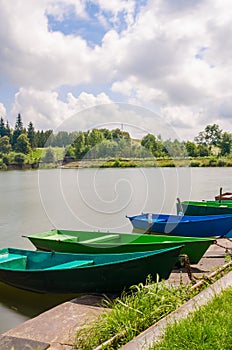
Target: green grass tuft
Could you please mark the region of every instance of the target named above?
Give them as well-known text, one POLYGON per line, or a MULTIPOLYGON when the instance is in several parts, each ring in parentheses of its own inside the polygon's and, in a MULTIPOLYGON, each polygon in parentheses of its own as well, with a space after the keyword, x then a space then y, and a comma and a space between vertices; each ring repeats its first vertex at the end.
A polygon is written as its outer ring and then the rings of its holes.
POLYGON ((163 282, 155 283, 148 279, 146 285, 141 284, 131 287, 131 293, 122 293, 121 297, 113 301, 105 300, 105 305, 112 310, 99 316, 95 321, 79 331, 76 336, 75 349, 84 350, 93 349, 100 344, 121 332, 126 333, 116 341, 114 345, 104 347, 104 349, 117 349, 153 324, 161 319, 181 305, 193 295, 190 291, 190 287, 182 285, 177 287, 168 285, 163 282))
POLYGON ((188 349, 195 350, 209 350, 213 349, 224 350, 230 350, 232 347, 232 335, 231 331, 232 323, 232 302, 231 304, 232 296, 232 287, 220 294, 214 297, 212 301, 190 315, 185 319, 172 325, 169 325, 166 331, 164 339, 158 344, 155 345, 150 349, 155 350, 184 350, 188 349))

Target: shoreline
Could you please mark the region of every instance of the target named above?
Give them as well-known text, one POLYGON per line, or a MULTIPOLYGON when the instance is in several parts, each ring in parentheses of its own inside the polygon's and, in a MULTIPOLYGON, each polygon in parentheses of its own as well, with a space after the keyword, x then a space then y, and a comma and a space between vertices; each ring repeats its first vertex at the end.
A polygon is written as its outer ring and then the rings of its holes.
POLYGON ((48 169, 71 169, 94 168, 157 168, 161 167, 170 168, 177 167, 175 168, 182 167, 215 168, 215 167, 224 168, 232 167, 232 158, 226 158, 225 159, 219 158, 214 158, 201 158, 197 159, 179 158, 144 159, 124 158, 104 159, 100 159, 88 160, 86 159, 68 162, 59 161, 55 163, 41 163, 39 162, 31 164, 28 163, 19 165, 20 164, 13 164, 5 165, 2 169, 0 166, 0 171, 25 170, 48 169))

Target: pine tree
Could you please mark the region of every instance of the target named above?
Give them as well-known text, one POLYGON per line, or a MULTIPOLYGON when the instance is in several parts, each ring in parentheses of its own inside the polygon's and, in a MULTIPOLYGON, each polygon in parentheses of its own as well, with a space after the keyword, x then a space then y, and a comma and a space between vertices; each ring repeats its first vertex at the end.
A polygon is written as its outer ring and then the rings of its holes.
POLYGON ((4 120, 1 116, 0 121, 0 137, 6 136, 6 129, 4 121, 4 120))
POLYGON ((32 122, 30 122, 28 126, 27 132, 27 136, 29 140, 30 144, 31 147, 34 148, 36 147, 35 132, 34 127, 32 122))
POLYGON ((10 128, 8 120, 7 120, 6 125, 6 129, 5 133, 6 131, 6 136, 8 136, 10 140, 10 143, 12 143, 12 132, 10 128))
POLYGON ((21 134, 18 138, 16 143, 15 145, 15 149, 16 151, 21 153, 26 154, 30 153, 31 149, 29 140, 26 134, 21 134))
POLYGON ((19 113, 16 120, 15 127, 14 132, 13 130, 12 144, 13 148, 15 147, 18 137, 24 132, 22 118, 20 114, 21 113, 19 113))

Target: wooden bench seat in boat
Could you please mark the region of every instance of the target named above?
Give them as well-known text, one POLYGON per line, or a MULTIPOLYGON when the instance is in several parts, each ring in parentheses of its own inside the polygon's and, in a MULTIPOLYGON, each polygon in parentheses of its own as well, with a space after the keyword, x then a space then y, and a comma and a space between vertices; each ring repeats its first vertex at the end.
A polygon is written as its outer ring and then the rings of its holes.
POLYGON ((167 219, 155 219, 154 221, 160 223, 158 222, 164 223, 162 222, 167 222, 167 219))
POLYGON ((10 268, 12 267, 21 269, 25 269, 27 261, 27 256, 17 255, 19 254, 12 254, 7 252, 5 253, 0 254, 0 269, 1 267, 1 266, 5 268, 9 267, 10 268))
POLYGON ((86 240, 79 242, 83 244, 96 243, 104 243, 110 241, 119 239, 120 236, 116 234, 109 234, 111 235, 107 235, 94 238, 87 240, 86 240))
POLYGON ((62 264, 56 265, 50 266, 52 267, 45 268, 45 270, 51 270, 62 269, 73 268, 92 265, 94 264, 94 261, 92 260, 75 260, 73 261, 67 262, 62 264))
POLYGON ((47 238, 49 238, 49 240, 54 240, 66 242, 76 242, 80 239, 77 237, 76 237, 69 235, 57 234, 55 234, 48 237, 47 235, 47 238))

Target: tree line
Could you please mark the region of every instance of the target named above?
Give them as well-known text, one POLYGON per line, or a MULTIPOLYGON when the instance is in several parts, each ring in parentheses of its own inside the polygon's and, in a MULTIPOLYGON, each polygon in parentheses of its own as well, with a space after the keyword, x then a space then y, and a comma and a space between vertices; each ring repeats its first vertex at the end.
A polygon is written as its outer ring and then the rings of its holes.
POLYGON ((4 153, 8 153, 11 151, 21 152, 27 155, 32 150, 38 148, 42 148, 50 146, 55 147, 64 147, 70 144, 75 140, 79 133, 75 132, 69 133, 65 131, 61 131, 56 134, 53 133, 53 130, 36 130, 32 122, 29 122, 28 126, 24 127, 21 114, 18 114, 15 124, 14 129, 10 128, 7 120, 6 123, 2 117, 0 119, 0 152, 4 153))
POLYGON ((232 133, 224 132, 216 123, 211 125, 207 125, 204 130, 199 133, 194 139, 194 141, 181 141, 175 140, 174 141, 168 140, 162 141, 160 136, 156 137, 152 134, 146 135, 141 141, 141 145, 149 149, 152 154, 157 157, 163 157, 169 154, 170 156, 177 157, 207 157, 212 155, 221 156, 230 156, 232 149, 232 133))
POLYGON ((228 132, 224 132, 217 124, 207 125, 194 139, 194 141, 163 140, 160 135, 156 136, 150 133, 146 135, 140 140, 135 140, 131 138, 129 133, 118 128, 111 130, 105 128, 99 129, 94 129, 85 132, 81 131, 76 131, 72 132, 62 131, 55 133, 51 130, 36 130, 32 122, 29 123, 27 127, 24 127, 21 114, 17 114, 15 125, 13 129, 9 127, 9 123, 0 118, 0 159, 2 154, 6 155, 12 152, 19 153, 26 155, 31 154, 33 150, 39 148, 50 147, 47 156, 47 160, 51 162, 54 158, 51 147, 61 147, 65 148, 65 157, 67 161, 85 158, 89 159, 104 158, 143 158, 154 157, 158 158, 179 157, 207 157, 212 155, 227 156, 231 155, 232 151, 232 134, 228 132))
POLYGON ((147 134, 140 140, 135 141, 130 137, 129 133, 116 129, 111 131, 107 129, 96 129, 86 132, 80 132, 79 135, 72 144, 67 149, 67 155, 76 159, 80 159, 84 157, 91 159, 109 157, 116 158, 120 157, 129 158, 145 158, 153 156, 157 158, 180 158, 189 157, 194 158, 198 157, 221 156, 229 156, 232 152, 232 134, 227 132, 223 132, 216 123, 205 127, 205 129, 196 136, 193 141, 163 140, 160 135, 156 136, 152 134, 147 134))

